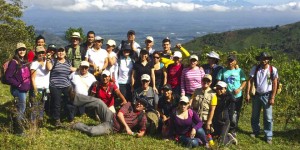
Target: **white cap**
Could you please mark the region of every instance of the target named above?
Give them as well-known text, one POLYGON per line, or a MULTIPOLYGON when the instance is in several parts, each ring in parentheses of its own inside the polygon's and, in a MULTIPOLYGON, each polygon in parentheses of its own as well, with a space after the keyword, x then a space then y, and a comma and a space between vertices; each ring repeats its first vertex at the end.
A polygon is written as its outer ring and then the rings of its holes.
POLYGON ((184 101, 182 102, 189 103, 189 100, 187 96, 182 96, 181 95, 180 100, 179 102, 184 101))
POLYGON ((147 35, 146 40, 149 40, 153 42, 154 40, 152 36, 148 36, 147 35))
POLYGON ((191 55, 190 57, 190 61, 192 59, 196 59, 198 62, 198 56, 196 55, 191 55))
POLYGON ((101 75, 111 76, 110 75, 110 71, 106 70, 104 70, 101 75))
POLYGON ((223 81, 217 81, 219 82, 215 85, 217 86, 224 87, 222 88, 227 88, 227 84, 223 81))
POLYGON ((37 46, 35 49, 36 52, 45 52, 45 50, 44 46, 37 46))
POLYGON ((26 45, 23 43, 17 43, 17 49, 22 48, 26 48, 26 45))
POLYGON ((89 67, 89 62, 85 61, 81 61, 80 66, 85 66, 89 67))
POLYGON ((219 56, 219 54, 215 53, 217 52, 212 51, 211 52, 207 54, 207 56, 212 58, 219 59, 220 59, 219 56))
POLYGON ((179 51, 175 51, 173 57, 183 58, 182 57, 182 53, 179 51))
POLYGON ((116 42, 114 40, 110 39, 109 39, 106 44, 110 46, 116 46, 116 42))
POLYGON ((81 38, 80 33, 78 32, 73 32, 71 37, 74 38, 81 38))
POLYGON ((99 36, 96 36, 95 39, 95 41, 103 40, 103 38, 99 36))
POLYGON ((150 81, 150 76, 148 74, 144 74, 141 76, 141 80, 145 80, 150 81))

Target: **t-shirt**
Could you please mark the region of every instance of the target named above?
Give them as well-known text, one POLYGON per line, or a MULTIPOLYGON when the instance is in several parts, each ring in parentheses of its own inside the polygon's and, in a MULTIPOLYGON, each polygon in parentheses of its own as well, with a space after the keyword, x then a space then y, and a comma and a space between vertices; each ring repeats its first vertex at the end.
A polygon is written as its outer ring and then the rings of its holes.
POLYGON ((151 70, 153 67, 153 66, 149 61, 144 67, 144 65, 138 62, 133 65, 133 70, 135 70, 135 75, 134 80, 135 78, 134 88, 136 89, 142 86, 141 80, 141 76, 144 74, 149 74, 147 75, 151 76, 151 70))
POLYGON ((47 68, 46 70, 46 61, 43 62, 43 66, 37 61, 33 61, 31 65, 30 70, 35 70, 35 84, 37 89, 45 89, 49 88, 50 72, 47 68))
POLYGON ((92 49, 88 49, 88 50, 85 57, 88 58, 89 62, 92 62, 93 63, 101 69, 102 68, 103 68, 105 61, 108 56, 108 54, 106 50, 104 49, 95 50, 93 47, 92 49))
POLYGON ((180 99, 180 96, 177 94, 173 94, 172 97, 173 95, 173 100, 170 102, 167 101, 165 97, 166 96, 162 96, 159 100, 158 105, 158 107, 166 117, 169 117, 172 110, 178 106, 178 103, 180 99))
POLYGON ((131 76, 133 65, 134 64, 131 58, 129 56, 127 59, 121 56, 118 66, 119 66, 118 69, 119 70, 118 73, 118 83, 121 84, 129 84, 131 81, 131 76))
POLYGON ((155 105, 159 104, 158 103, 158 99, 159 100, 158 96, 154 91, 152 87, 150 87, 146 90, 142 89, 144 88, 139 88, 133 92, 135 93, 134 96, 135 96, 134 100, 136 100, 136 96, 139 97, 145 97, 148 99, 146 99, 148 103, 148 106, 146 108, 147 111, 153 110, 155 109, 155 105))
POLYGON ((201 69, 198 67, 193 69, 189 67, 184 69, 183 69, 181 77, 181 93, 186 94, 184 93, 191 94, 192 94, 196 88, 201 88, 202 86, 201 81, 202 83, 202 79, 205 74, 203 69, 201 69))
POLYGON ((167 83, 171 85, 172 88, 176 88, 175 87, 180 85, 181 83, 181 76, 183 68, 183 65, 181 64, 172 64, 168 66, 167 71, 167 83))
POLYGON ((66 60, 65 61, 64 63, 60 63, 57 59, 53 59, 52 61, 53 67, 51 71, 50 72, 50 86, 58 88, 63 88, 71 86, 71 82, 70 81, 69 76, 71 73, 71 69, 70 69, 72 66, 70 61, 66 60))
POLYGON ((78 93, 84 95, 88 95, 88 91, 91 85, 96 81, 95 76, 91 74, 88 72, 86 75, 82 76, 79 71, 75 71, 77 72, 73 72, 70 76, 70 79, 74 87, 76 93, 78 93))
POLYGON ((114 90, 115 92, 118 88, 114 83, 110 82, 108 85, 107 90, 104 90, 103 87, 104 86, 100 86, 97 97, 98 98, 100 99, 109 107, 114 105, 114 90), (113 90, 111 89, 112 87, 113 89, 113 90))
MULTIPOLYGON (((147 119, 145 113, 144 113, 140 122, 139 123, 139 118, 138 118, 141 112, 137 111, 135 111, 132 105, 134 105, 130 102, 129 102, 124 105, 123 105, 119 111, 119 112, 123 113, 125 121, 131 130, 132 129, 137 125, 139 131, 146 131, 146 127, 147 119)), ((116 132, 120 132, 125 130, 124 126, 122 124, 119 120, 117 116, 117 114, 115 114, 113 118, 113 122, 114 122, 113 126, 113 130, 116 132)))
MULTIPOLYGON (((217 80, 219 80, 223 81, 227 83, 227 91, 232 92, 240 87, 242 82, 247 80, 244 73, 242 69, 238 68, 238 69, 229 70, 226 68, 224 68, 220 70, 217 76, 217 80)), ((236 99, 242 96, 242 91, 236 95, 234 95, 236 99)))

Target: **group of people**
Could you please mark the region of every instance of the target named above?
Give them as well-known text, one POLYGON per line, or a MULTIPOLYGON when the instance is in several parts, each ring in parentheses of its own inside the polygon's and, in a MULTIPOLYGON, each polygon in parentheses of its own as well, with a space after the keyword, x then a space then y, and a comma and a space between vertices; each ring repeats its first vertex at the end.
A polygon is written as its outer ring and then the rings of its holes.
MULTIPOLYGON (((99 125, 89 126, 79 122, 72 123, 72 128, 79 130, 93 136, 119 132, 124 132, 139 137, 156 132, 162 134, 163 138, 176 140, 186 146, 195 147, 201 145, 209 147, 207 135, 211 135, 217 139, 220 145, 237 144, 237 130, 243 99, 242 91, 247 87, 245 100, 250 101, 251 89, 255 87, 253 98, 251 124, 253 131, 252 137, 257 137, 260 132, 259 120, 260 110, 264 108, 264 126, 265 138, 268 143, 272 143, 272 128, 273 124, 272 115, 272 107, 275 98, 278 75, 277 69, 269 64, 272 59, 266 52, 257 57, 260 64, 252 68, 248 82, 242 69, 237 66, 237 58, 234 54, 227 57, 227 65, 223 67, 219 65, 220 57, 216 52, 212 51, 207 54, 207 63, 202 65, 197 55, 192 55, 179 44, 175 44, 180 51, 171 51, 171 41, 168 37, 162 40, 162 51, 153 50, 154 37, 146 36, 145 45, 143 49, 135 40, 135 31, 129 30, 127 34, 127 39, 122 41, 119 46, 113 39, 108 39, 103 47, 104 39, 90 30, 87 34, 87 39, 84 43, 79 32, 73 32, 69 46, 57 48, 55 44, 49 44, 47 50, 45 46, 45 39, 42 35, 37 37, 34 49, 27 52, 25 44, 19 43, 5 73, 5 78, 11 86, 11 92, 16 101, 17 115, 18 122, 23 121, 26 107, 26 96, 29 92, 29 100, 31 105, 42 109, 34 110, 31 114, 31 120, 43 121, 44 111, 48 112, 55 127, 62 127, 62 114, 65 113, 68 121, 73 122, 76 115, 88 114, 93 118, 100 121, 99 125), (188 65, 182 64, 182 59, 189 59, 188 65)), ((19 128, 15 133, 23 135, 23 130, 19 128)))

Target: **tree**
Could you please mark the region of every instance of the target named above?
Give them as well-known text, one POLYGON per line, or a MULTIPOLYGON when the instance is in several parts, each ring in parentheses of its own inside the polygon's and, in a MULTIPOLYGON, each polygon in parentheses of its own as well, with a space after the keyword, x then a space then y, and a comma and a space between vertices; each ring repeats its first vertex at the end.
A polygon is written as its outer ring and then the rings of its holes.
POLYGON ((19 18, 21 18, 23 14, 22 10, 25 9, 21 0, 0 0, 0 60, 1 64, 12 56, 16 47, 17 42, 22 42, 26 44, 27 47, 31 47, 34 40, 35 33, 34 32, 34 27, 32 26, 27 26, 25 22, 24 22, 19 18))

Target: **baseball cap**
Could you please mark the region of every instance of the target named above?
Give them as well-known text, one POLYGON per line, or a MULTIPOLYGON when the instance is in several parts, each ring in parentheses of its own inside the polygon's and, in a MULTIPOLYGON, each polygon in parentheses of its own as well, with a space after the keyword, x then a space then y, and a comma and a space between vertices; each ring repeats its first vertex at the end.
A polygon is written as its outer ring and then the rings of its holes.
POLYGON ((148 74, 144 74, 141 76, 141 80, 145 80, 150 81, 150 76, 148 74))
POLYGON ((57 49, 55 44, 49 44, 48 46, 48 50, 56 51, 57 49))
POLYGON ((189 102, 189 100, 187 96, 181 96, 180 99, 179 103, 180 102, 190 103, 189 102))
POLYGON ((110 75, 110 71, 106 70, 104 70, 101 75, 111 76, 110 75))
POLYGON ((217 81, 219 82, 215 85, 218 86, 222 87, 225 88, 223 87, 227 88, 227 84, 223 81, 217 81))
POLYGON ((234 55, 229 55, 227 59, 228 60, 237 60, 237 57, 234 55))
POLYGON ((154 40, 152 36, 148 36, 147 35, 146 40, 148 40, 153 42, 154 40))
POLYGON ((99 41, 104 39, 103 38, 99 36, 96 36, 95 39, 95 41, 99 41))
POLYGON ((182 53, 179 51, 175 51, 173 57, 183 58, 182 57, 182 53))
POLYGON ((171 40, 167 37, 164 39, 163 39, 162 43, 169 42, 171 43, 171 40))
POLYGON ((165 84, 167 85, 164 85, 162 89, 167 90, 172 90, 172 88, 170 84, 165 84))
POLYGON ((127 35, 130 35, 131 34, 135 35, 135 31, 133 30, 129 30, 127 33, 127 35))
POLYGON ((17 43, 17 49, 21 48, 25 48, 26 50, 26 45, 23 43, 17 43))
POLYGON ((45 48, 42 46, 37 46, 35 49, 36 52, 45 52, 45 48))
POLYGON ((89 63, 86 61, 81 61, 80 66, 85 66, 89 67, 89 63))
POLYGON ((116 46, 116 42, 114 40, 110 39, 109 39, 106 44, 110 46, 116 46))
POLYGON ((202 79, 202 80, 205 79, 210 79, 208 80, 212 81, 212 76, 209 74, 205 74, 202 79))
POLYGON ((219 54, 215 53, 217 52, 211 51, 210 53, 206 54, 208 57, 218 59, 219 60, 220 59, 219 54))
POLYGON ((190 57, 190 61, 192 59, 196 59, 198 62, 198 56, 196 55, 191 55, 190 57))

